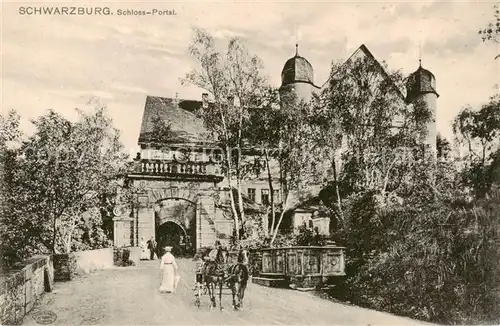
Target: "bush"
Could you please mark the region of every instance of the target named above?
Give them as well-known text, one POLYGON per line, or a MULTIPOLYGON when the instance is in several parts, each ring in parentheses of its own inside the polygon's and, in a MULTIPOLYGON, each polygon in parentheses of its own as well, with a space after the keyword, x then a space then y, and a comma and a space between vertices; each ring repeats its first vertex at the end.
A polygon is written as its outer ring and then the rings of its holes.
POLYGON ((324 246, 326 241, 325 241, 324 237, 320 235, 317 229, 313 231, 305 226, 300 226, 298 229, 298 233, 294 239, 293 240, 293 245, 296 246, 324 246))
POLYGON ((348 278, 335 289, 334 296, 358 305, 424 320, 441 323, 491 323, 498 324, 500 320, 500 218, 500 192, 496 191, 489 199, 482 199, 470 205, 459 202, 436 202, 425 207, 408 206, 404 205, 383 210, 374 206, 369 194, 354 198, 348 211, 349 227, 342 231, 347 249, 346 267, 348 278), (361 219, 364 223, 356 223, 361 219))
POLYGON ((130 266, 135 266, 135 262, 130 259, 130 249, 124 248, 115 248, 114 251, 114 264, 117 266, 125 267, 130 266))

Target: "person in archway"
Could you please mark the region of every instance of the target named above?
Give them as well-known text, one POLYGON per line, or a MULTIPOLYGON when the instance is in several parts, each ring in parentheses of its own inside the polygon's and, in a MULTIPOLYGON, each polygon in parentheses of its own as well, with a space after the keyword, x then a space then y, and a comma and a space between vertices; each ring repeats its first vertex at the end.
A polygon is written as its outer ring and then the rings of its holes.
POLYGON ((170 293, 175 292, 176 284, 180 278, 178 275, 178 265, 176 264, 175 257, 171 254, 172 247, 166 246, 164 249, 165 253, 160 260, 160 269, 162 273, 161 277, 162 279, 159 291, 164 292, 170 293))
POLYGON ((157 244, 153 236, 147 241, 148 248, 150 251, 150 260, 152 260, 154 259, 157 247, 157 244))
POLYGON ((143 237, 141 237, 140 246, 141 250, 141 254, 140 259, 142 260, 146 260, 148 259, 147 248, 147 244, 143 237))

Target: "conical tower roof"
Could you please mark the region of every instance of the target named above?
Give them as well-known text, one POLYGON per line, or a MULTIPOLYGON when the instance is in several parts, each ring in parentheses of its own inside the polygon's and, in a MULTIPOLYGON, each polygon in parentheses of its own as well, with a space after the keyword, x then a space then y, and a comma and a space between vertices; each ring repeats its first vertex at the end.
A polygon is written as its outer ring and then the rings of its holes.
POLYGON ((296 52, 295 56, 287 60, 283 68, 281 76, 282 78, 282 82, 281 86, 283 86, 294 83, 298 82, 302 82, 309 83, 314 85, 314 74, 312 65, 310 64, 308 60, 298 54, 298 45, 296 45, 296 52))
POLYGON ((433 73, 428 70, 423 68, 420 60, 419 68, 409 76, 406 84, 407 92, 407 101, 410 102, 418 95, 425 93, 433 93, 440 97, 436 90, 436 79, 433 73))

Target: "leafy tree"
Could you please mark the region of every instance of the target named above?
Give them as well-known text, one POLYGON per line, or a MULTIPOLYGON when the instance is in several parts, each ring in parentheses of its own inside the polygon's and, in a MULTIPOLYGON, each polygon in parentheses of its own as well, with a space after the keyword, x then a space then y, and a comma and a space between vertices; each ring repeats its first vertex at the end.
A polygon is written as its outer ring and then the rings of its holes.
MULTIPOLYGON (((482 35, 482 39, 484 42, 489 41, 493 42, 498 44, 500 41, 500 14, 499 5, 495 4, 493 8, 494 10, 494 14, 495 20, 494 22, 490 22, 486 28, 480 30, 478 34, 482 35)), ((500 58, 500 54, 495 57, 495 59, 500 58)))
POLYGON ((498 216, 494 212, 498 202, 498 193, 492 193, 492 200, 482 199, 473 203, 460 202, 457 197, 451 202, 436 201, 432 204, 415 207, 406 204, 383 211, 378 215, 384 226, 381 233, 383 241, 382 251, 369 257, 367 262, 360 267, 349 283, 348 288, 352 296, 345 292, 355 303, 398 314, 439 323, 478 324, 497 324, 500 318, 498 291, 500 287, 499 268, 499 249, 498 216))
POLYGON ((21 207, 17 206, 14 200, 19 194, 13 190, 13 185, 20 171, 17 165, 17 158, 19 154, 19 148, 13 145, 21 140, 22 133, 19 129, 20 117, 16 111, 12 110, 5 116, 0 114, 0 217, 0 233, 3 235, 0 243, 0 251, 2 254, 3 265, 8 266, 17 259, 19 252, 23 255, 28 255, 31 253, 28 244, 28 237, 22 229, 18 227, 13 229, 9 228, 8 222, 12 220, 16 221, 22 216, 21 207))
POLYGON ((225 173, 231 190, 235 179, 238 201, 234 197, 233 192, 229 191, 237 238, 239 239, 240 219, 244 225, 245 217, 241 187, 242 173, 242 164, 241 153, 244 143, 244 130, 248 117, 248 109, 255 107, 266 88, 266 80, 262 75, 262 61, 256 56, 251 54, 239 38, 233 38, 229 41, 226 53, 222 53, 217 50, 215 39, 205 31, 198 29, 194 29, 194 37, 189 49, 190 53, 200 66, 185 76, 182 83, 195 85, 207 91, 213 97, 213 103, 201 109, 199 113, 208 129, 219 143, 223 150, 225 173))
POLYGON ((264 158, 265 165, 263 167, 260 160, 256 160, 254 164, 249 166, 258 174, 264 169, 267 176, 270 198, 270 204, 269 208, 272 221, 269 229, 267 213, 264 217, 264 221, 263 226, 266 237, 269 230, 273 233, 276 225, 276 212, 277 206, 275 201, 273 181, 277 176, 273 174, 273 169, 277 164, 278 154, 277 150, 280 138, 280 120, 281 110, 278 90, 274 89, 269 89, 266 95, 262 99, 262 103, 257 107, 249 110, 249 121, 248 126, 245 130, 245 140, 254 148, 258 150, 258 155, 264 158))
MULTIPOLYGON (((346 270, 348 275, 345 283, 336 287, 337 295, 356 304, 411 317, 441 323, 498 323, 500 316, 498 290, 500 283, 498 272, 498 222, 493 213, 497 202, 499 173, 496 111, 492 109, 496 105, 493 99, 484 109, 477 111, 468 110, 458 116, 454 124, 457 138, 470 152, 464 159, 481 171, 484 182, 476 200, 469 195, 460 177, 460 166, 450 160, 431 161, 423 159, 405 166, 404 175, 395 192, 397 196, 380 206, 377 189, 346 195, 344 207, 345 224, 334 236, 336 241, 347 248, 346 270)), ((439 137, 437 147, 443 157, 450 149, 449 143, 439 137)), ((467 168, 464 172, 469 177, 477 175, 477 171, 467 168)))
POLYGON ((107 190, 113 180, 124 171, 126 157, 123 153, 118 131, 113 128, 111 119, 106 116, 105 108, 98 106, 91 115, 79 110, 80 120, 73 123, 51 110, 47 114, 32 121, 36 129, 35 133, 22 144, 20 155, 16 159, 16 173, 9 187, 9 191, 16 195, 10 199, 12 206, 16 208, 8 213, 3 225, 16 239, 25 239, 21 242, 37 251, 68 252, 75 248, 82 248, 75 242, 84 242, 93 245, 106 243, 107 239, 102 232, 102 219, 99 209, 99 195, 107 190))
POLYGON ((22 135, 21 131, 19 130, 20 118, 19 114, 14 110, 10 110, 6 117, 0 115, 0 146, 2 146, 2 150, 8 146, 8 142, 19 140, 22 135))
POLYGON ((270 244, 272 246, 277 236, 280 225, 285 215, 299 204, 314 195, 315 187, 323 182, 324 174, 323 166, 318 159, 321 155, 322 148, 318 147, 312 140, 312 129, 310 124, 306 123, 313 113, 313 106, 301 100, 293 100, 279 109, 273 117, 273 125, 278 127, 278 137, 279 141, 278 152, 278 159, 280 171, 280 182, 284 200, 281 209, 280 217, 274 229, 270 244))
POLYGON ((450 155, 452 150, 450 142, 444 137, 440 134, 438 132, 436 139, 436 143, 437 157, 440 158, 449 158, 450 155))
POLYGON ((400 91, 404 79, 400 72, 387 73, 385 67, 370 56, 363 56, 356 59, 351 59, 342 64, 333 64, 328 87, 324 89, 314 101, 315 110, 309 122, 314 128, 313 138, 315 143, 326 149, 320 159, 330 163, 331 176, 329 184, 320 195, 336 211, 338 219, 343 220, 341 199, 354 193, 375 192, 382 203, 399 194, 407 182, 411 182, 407 177, 413 168, 423 159, 420 142, 426 133, 426 123, 432 118, 431 113, 423 103, 406 104, 400 91))
POLYGON ((464 176, 467 184, 479 195, 484 195, 490 189, 492 176, 489 173, 489 167, 492 162, 495 153, 499 152, 500 146, 499 136, 500 134, 500 95, 491 96, 489 103, 485 104, 478 110, 474 110, 469 107, 464 108, 453 121, 453 130, 456 142, 465 148, 466 154, 465 160, 467 165, 464 176))

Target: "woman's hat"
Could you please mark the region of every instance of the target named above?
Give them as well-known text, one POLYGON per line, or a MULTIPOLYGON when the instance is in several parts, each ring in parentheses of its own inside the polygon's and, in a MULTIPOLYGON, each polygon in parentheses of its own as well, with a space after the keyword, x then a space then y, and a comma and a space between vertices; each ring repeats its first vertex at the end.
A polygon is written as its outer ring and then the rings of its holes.
POLYGON ((172 249, 172 247, 170 246, 165 246, 164 249, 166 251, 171 251, 172 249))

